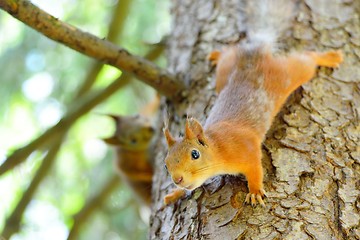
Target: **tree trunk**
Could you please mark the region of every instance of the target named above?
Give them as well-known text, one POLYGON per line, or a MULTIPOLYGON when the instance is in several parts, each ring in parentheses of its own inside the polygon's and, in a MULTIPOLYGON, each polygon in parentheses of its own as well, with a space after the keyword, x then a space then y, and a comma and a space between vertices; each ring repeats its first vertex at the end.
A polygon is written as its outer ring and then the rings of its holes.
MULTIPOLYGON (((345 60, 338 70, 320 69, 317 77, 296 91, 287 102, 271 127, 263 146, 264 187, 268 194, 265 208, 246 205, 236 206, 234 198, 238 198, 242 201, 248 191, 244 178, 231 176, 215 177, 202 187, 197 189, 188 197, 170 206, 163 207, 163 197, 175 187, 168 176, 164 166, 166 147, 163 137, 158 143, 158 152, 153 186, 153 202, 150 233, 150 239, 348 239, 360 239, 360 200, 359 196, 360 178, 360 62, 359 1, 321 0, 304 0, 299 3, 294 22, 286 40, 281 40, 280 48, 289 51, 293 49, 304 50, 320 50, 342 49, 345 60)), ((168 103, 171 131, 177 133, 183 132, 186 114, 195 117, 203 122, 216 97, 214 93, 214 72, 205 59, 210 51, 239 41, 244 35, 242 6, 246 0, 196 0, 173 1, 174 25, 168 48, 169 69, 178 75, 191 87, 188 98, 177 106, 168 103)))

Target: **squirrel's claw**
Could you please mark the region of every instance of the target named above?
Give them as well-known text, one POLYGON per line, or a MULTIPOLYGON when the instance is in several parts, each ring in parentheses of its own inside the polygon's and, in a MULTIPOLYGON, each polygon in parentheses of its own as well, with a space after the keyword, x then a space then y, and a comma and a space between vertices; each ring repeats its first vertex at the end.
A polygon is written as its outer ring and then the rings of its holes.
POLYGON ((266 197, 266 192, 262 189, 258 191, 260 192, 258 193, 249 193, 246 195, 245 202, 246 204, 250 204, 254 207, 258 201, 262 207, 265 207, 265 204, 263 200, 263 197, 266 197))
POLYGON ((256 195, 256 198, 259 203, 262 207, 265 207, 265 204, 261 196, 260 195, 256 195))
POLYGON ((261 189, 260 188, 260 192, 261 196, 266 197, 267 197, 267 194, 265 190, 261 189))

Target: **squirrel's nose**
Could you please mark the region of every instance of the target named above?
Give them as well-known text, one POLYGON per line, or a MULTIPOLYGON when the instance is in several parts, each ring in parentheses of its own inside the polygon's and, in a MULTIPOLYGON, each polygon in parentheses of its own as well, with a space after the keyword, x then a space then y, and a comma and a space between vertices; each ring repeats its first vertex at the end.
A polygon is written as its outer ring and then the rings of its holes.
POLYGON ((175 184, 179 184, 183 181, 183 177, 181 176, 179 177, 174 177, 173 180, 175 184))

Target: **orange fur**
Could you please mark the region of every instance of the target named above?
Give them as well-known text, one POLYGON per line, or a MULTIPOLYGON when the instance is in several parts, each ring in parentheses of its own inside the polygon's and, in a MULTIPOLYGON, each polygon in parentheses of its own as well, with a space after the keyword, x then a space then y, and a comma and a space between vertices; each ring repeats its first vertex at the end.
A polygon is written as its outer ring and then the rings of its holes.
POLYGON ((223 52, 218 51, 214 51, 209 54, 208 56, 208 60, 210 60, 211 64, 217 66, 216 77, 216 93, 219 93, 223 88, 226 84, 232 69, 233 68, 235 63, 236 53, 233 49, 235 47, 231 47, 223 50, 223 52))
POLYGON ((165 196, 164 201, 165 205, 168 205, 174 203, 179 199, 185 196, 186 195, 186 191, 183 189, 175 189, 174 191, 169 194, 165 196))
MULTIPOLYGON (((168 129, 164 129, 169 148, 168 154, 165 160, 169 173, 178 187, 191 190, 202 185, 207 179, 220 174, 244 174, 248 182, 249 192, 245 201, 253 205, 257 202, 264 206, 263 198, 265 194, 263 187, 263 171, 261 163, 261 144, 274 118, 289 95, 302 84, 310 80, 315 74, 317 66, 336 67, 342 62, 341 52, 333 51, 322 53, 315 52, 295 53, 285 56, 275 56, 265 46, 241 45, 230 47, 221 51, 214 51, 207 58, 216 66, 216 90, 219 96, 204 126, 194 119, 187 119, 184 138, 179 140, 173 138, 168 129), (199 152, 199 158, 194 159, 193 151, 199 152)), ((178 194, 171 194, 165 197, 165 203, 171 203, 178 194)))

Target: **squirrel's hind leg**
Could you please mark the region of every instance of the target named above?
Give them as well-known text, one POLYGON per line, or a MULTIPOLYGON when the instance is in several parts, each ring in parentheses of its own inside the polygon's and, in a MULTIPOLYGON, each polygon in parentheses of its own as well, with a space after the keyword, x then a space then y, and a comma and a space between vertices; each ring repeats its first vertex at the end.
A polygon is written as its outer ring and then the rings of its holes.
POLYGON ((317 52, 310 52, 306 53, 309 54, 315 61, 318 66, 330 67, 334 68, 339 66, 339 65, 343 60, 342 52, 340 51, 328 51, 326 52, 321 53, 317 52))
POLYGON ((307 82, 314 77, 316 71, 316 67, 320 66, 329 67, 338 67, 343 60, 342 55, 340 51, 330 51, 322 53, 318 52, 295 53, 287 57, 285 61, 287 68, 287 72, 291 81, 287 89, 287 94, 289 94, 301 85, 307 82))
POLYGON ((221 51, 215 50, 210 53, 207 58, 211 63, 212 66, 216 66, 216 92, 219 94, 224 87, 225 87, 227 83, 231 73, 234 71, 238 56, 238 49, 235 45, 230 47, 225 48, 221 51))

